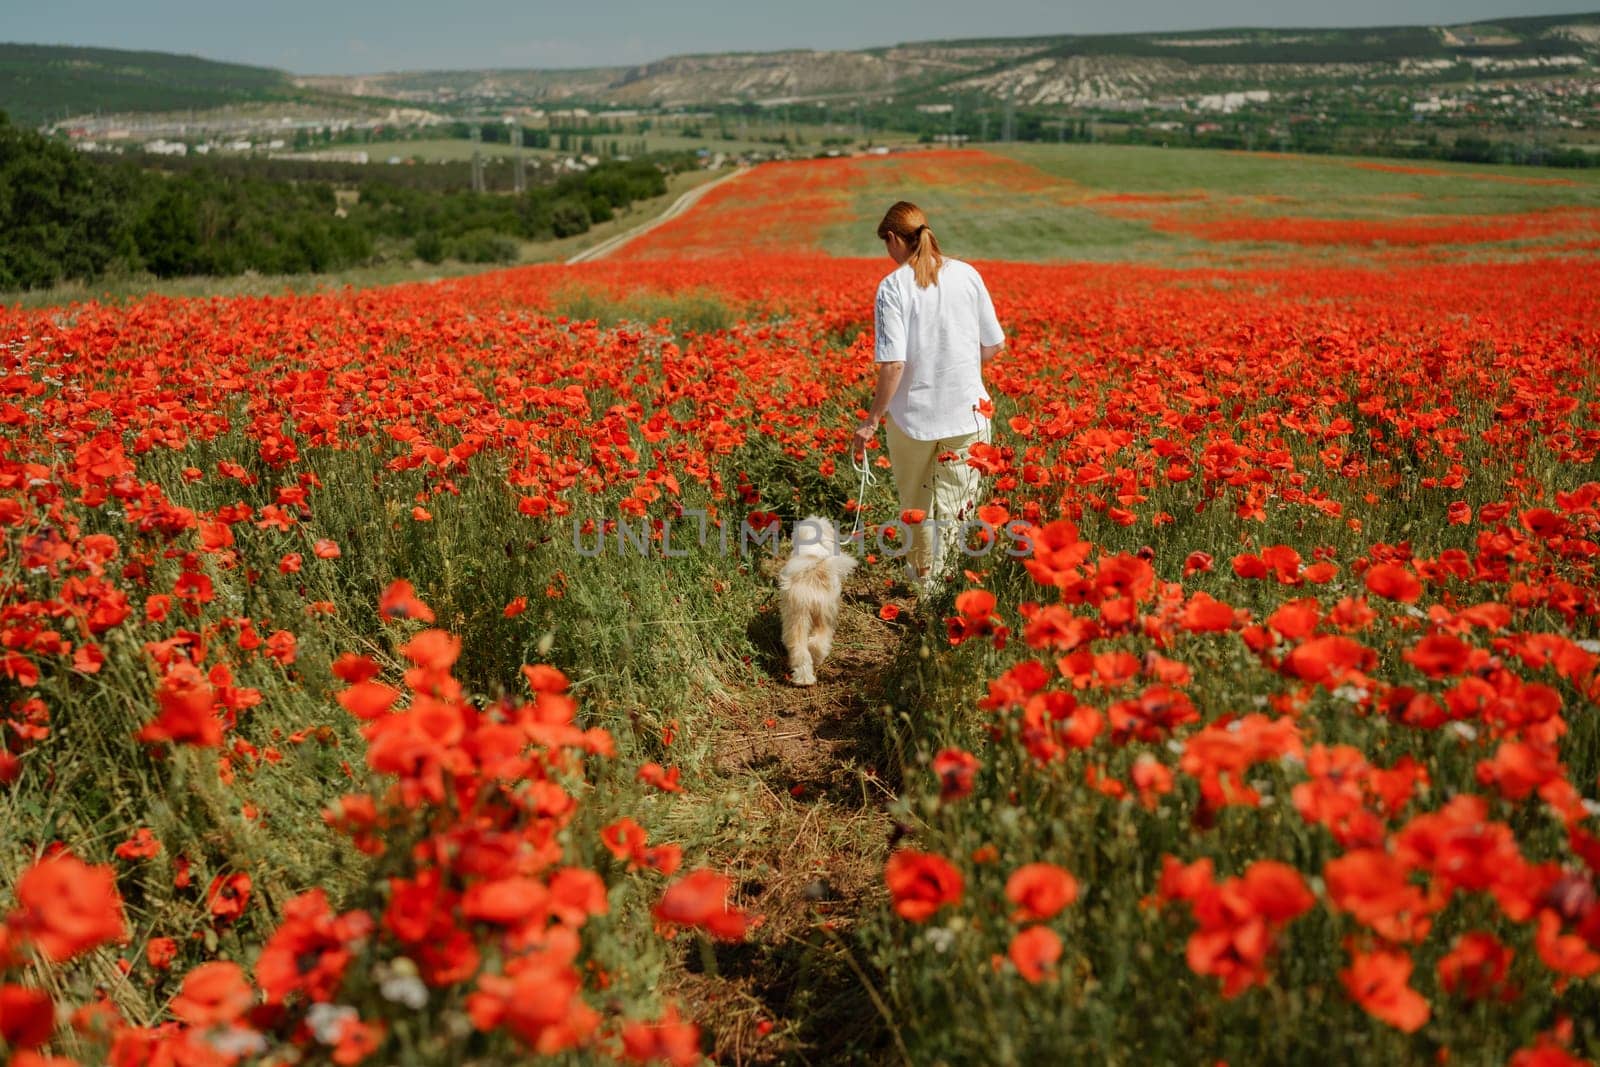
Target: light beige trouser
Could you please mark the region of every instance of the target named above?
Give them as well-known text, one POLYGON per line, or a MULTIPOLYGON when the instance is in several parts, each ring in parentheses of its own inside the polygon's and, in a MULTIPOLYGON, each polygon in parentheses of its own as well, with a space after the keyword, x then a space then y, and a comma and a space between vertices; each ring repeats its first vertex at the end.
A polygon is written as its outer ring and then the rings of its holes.
POLYGON ((886 437, 894 481, 902 509, 918 509, 940 522, 937 527, 927 522, 915 527, 906 561, 911 574, 937 578, 943 573, 949 552, 957 546, 963 521, 976 518, 981 482, 981 473, 966 464, 967 450, 975 441, 989 442, 990 432, 986 420, 978 420, 982 430, 934 441, 915 440, 905 435, 891 417, 885 420, 886 437), (935 552, 935 532, 939 543, 935 552))

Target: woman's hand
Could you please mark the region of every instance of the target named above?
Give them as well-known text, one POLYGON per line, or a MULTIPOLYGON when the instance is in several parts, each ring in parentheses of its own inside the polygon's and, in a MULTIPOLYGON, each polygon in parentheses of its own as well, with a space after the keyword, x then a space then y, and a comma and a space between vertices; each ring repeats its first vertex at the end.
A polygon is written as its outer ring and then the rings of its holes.
POLYGON ((852 449, 852 458, 859 461, 864 458, 867 448, 875 438, 881 421, 881 417, 870 417, 859 424, 854 434, 852 449))

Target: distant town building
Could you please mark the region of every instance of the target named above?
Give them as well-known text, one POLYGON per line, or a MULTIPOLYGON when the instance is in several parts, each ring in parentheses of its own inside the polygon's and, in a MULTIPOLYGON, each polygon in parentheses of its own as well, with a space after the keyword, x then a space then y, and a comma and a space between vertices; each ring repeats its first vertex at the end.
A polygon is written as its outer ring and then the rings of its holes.
MULTIPOLYGON (((369 152, 363 150, 322 150, 303 152, 271 152, 271 158, 278 159, 357 164, 367 164, 370 160, 369 152)), ((393 157, 389 162, 399 162, 399 157, 393 157)))
POLYGON ((1272 93, 1267 90, 1249 90, 1203 95, 1197 98, 1195 105, 1199 110, 1221 111, 1225 113, 1231 113, 1248 103, 1265 103, 1271 100, 1272 93))

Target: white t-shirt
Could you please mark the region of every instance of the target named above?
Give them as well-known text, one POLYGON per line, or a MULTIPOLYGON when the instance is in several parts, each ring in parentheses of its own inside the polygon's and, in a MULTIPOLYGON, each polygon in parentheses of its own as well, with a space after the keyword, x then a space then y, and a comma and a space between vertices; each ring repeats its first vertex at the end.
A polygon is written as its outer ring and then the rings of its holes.
POLYGON ((907 365, 887 411, 904 434, 912 439, 930 441, 974 433, 983 426, 983 417, 974 407, 989 398, 982 381, 980 346, 1000 344, 1005 338, 988 292, 978 271, 966 262, 945 257, 936 283, 919 289, 909 261, 885 277, 878 287, 875 306, 875 359, 876 363, 903 362, 907 365))

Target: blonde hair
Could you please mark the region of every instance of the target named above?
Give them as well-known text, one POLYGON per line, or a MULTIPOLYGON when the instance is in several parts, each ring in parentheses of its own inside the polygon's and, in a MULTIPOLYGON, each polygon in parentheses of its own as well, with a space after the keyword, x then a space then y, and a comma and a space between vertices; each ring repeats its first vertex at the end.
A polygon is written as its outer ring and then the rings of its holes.
POLYGON ((892 233, 900 237, 912 249, 908 261, 912 266, 916 283, 922 289, 936 283, 944 258, 934 235, 922 210, 912 203, 901 200, 889 208, 876 230, 879 239, 885 239, 892 233))

